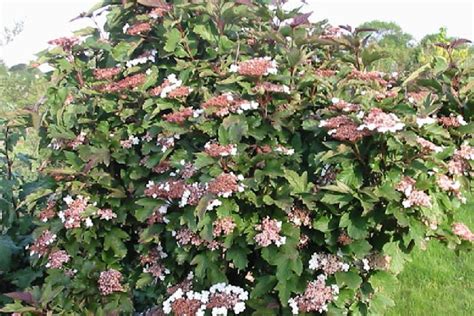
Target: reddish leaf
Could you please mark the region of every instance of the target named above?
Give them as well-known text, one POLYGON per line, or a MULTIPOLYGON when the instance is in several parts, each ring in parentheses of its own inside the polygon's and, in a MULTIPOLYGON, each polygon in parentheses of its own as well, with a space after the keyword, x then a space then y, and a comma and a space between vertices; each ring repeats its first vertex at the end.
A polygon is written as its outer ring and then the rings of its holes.
POLYGON ((309 23, 308 17, 313 13, 311 12, 303 14, 297 16, 293 18, 293 20, 290 25, 292 28, 296 27, 300 25, 309 23))
POLYGON ((30 305, 34 305, 35 303, 35 301, 31 293, 27 292, 12 292, 8 293, 5 293, 4 295, 11 298, 15 300, 20 300, 30 305))
POLYGON ((355 30, 355 34, 357 34, 363 32, 377 32, 378 30, 379 29, 371 28, 356 28, 355 30))
POLYGON ((450 42, 450 47, 455 48, 456 48, 464 44, 471 43, 471 41, 467 39, 461 38, 457 39, 456 39, 450 42))
POLYGON ((339 27, 349 32, 352 32, 352 27, 349 25, 339 25, 339 27))
POLYGON ((445 43, 435 43, 434 45, 438 47, 445 48, 443 49, 448 49, 449 47, 449 45, 445 43))

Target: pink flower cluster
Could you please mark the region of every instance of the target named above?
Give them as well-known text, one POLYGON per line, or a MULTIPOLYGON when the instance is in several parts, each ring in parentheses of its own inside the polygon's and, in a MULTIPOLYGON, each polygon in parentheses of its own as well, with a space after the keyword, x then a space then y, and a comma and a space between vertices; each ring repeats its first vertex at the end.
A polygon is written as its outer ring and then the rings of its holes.
POLYGON ((165 217, 166 213, 167 215, 168 205, 166 204, 155 208, 152 214, 147 220, 148 225, 152 225, 156 223, 167 223, 170 221, 165 217))
POLYGON ((125 28, 124 31, 129 35, 139 35, 144 33, 148 33, 152 28, 151 24, 147 22, 140 22, 125 28))
POLYGON ((404 128, 405 124, 401 122, 399 118, 395 114, 391 113, 384 113, 381 109, 377 108, 372 108, 369 113, 363 120, 364 124, 358 127, 360 130, 367 129, 371 131, 376 131, 382 133, 390 132, 394 133, 404 128))
POLYGON ((298 315, 301 313, 310 313, 315 312, 322 313, 328 310, 328 304, 336 299, 339 293, 339 289, 337 285, 327 286, 326 283, 326 277, 323 275, 319 275, 316 280, 309 283, 304 293, 295 297, 296 298, 291 298, 288 302, 292 310, 293 315, 298 315))
POLYGON ((375 270, 383 270, 385 271, 389 269, 391 264, 392 258, 391 256, 385 255, 378 253, 373 253, 361 260, 362 265, 362 269, 366 271, 375 270))
POLYGON ((375 95, 375 97, 377 101, 381 101, 387 98, 393 98, 397 96, 398 94, 397 92, 392 90, 388 90, 388 91, 381 92, 377 92, 375 95))
POLYGON ((193 91, 190 87, 182 86, 182 80, 177 79, 176 74, 170 74, 163 82, 161 85, 154 88, 149 91, 150 96, 159 96, 162 98, 180 99, 185 98, 193 91))
POLYGON ((173 148, 175 145, 175 141, 176 139, 180 139, 180 135, 179 134, 170 136, 162 135, 164 134, 158 134, 156 143, 157 145, 162 147, 162 152, 164 152, 171 148, 173 148))
POLYGON ((97 211, 97 215, 99 215, 101 220, 104 220, 108 221, 117 218, 117 214, 114 213, 112 209, 100 209, 97 211))
POLYGON ((264 83, 259 83, 252 89, 254 92, 258 92, 262 91, 268 93, 282 93, 289 94, 290 90, 288 86, 284 85, 280 85, 269 82, 262 82, 264 83))
POLYGON ((65 250, 58 250, 49 254, 48 261, 47 265, 46 263, 46 268, 57 269, 61 269, 64 264, 70 261, 70 257, 65 250))
POLYGON ((168 200, 181 199, 180 204, 181 207, 188 205, 197 205, 200 199, 206 192, 205 185, 198 183, 188 184, 181 180, 170 180, 156 184, 152 181, 149 181, 145 190, 145 195, 150 197, 163 199, 168 200))
POLYGON ((418 103, 423 101, 430 93, 429 91, 425 90, 419 90, 421 91, 413 92, 409 92, 408 95, 408 101, 411 103, 418 103))
POLYGON ((230 72, 235 72, 242 76, 257 77, 266 76, 270 74, 276 74, 278 70, 276 61, 272 60, 271 57, 259 57, 261 58, 256 58, 240 62, 237 65, 233 64, 230 68, 230 72))
POLYGON ((442 190, 446 192, 451 192, 459 199, 465 204, 466 200, 462 195, 460 191, 461 187, 461 183, 452 179, 445 175, 439 175, 437 179, 437 183, 438 185, 441 189, 442 190))
POLYGON ((389 83, 383 78, 385 74, 377 71, 372 71, 366 72, 353 69, 351 73, 348 75, 348 79, 354 79, 364 81, 373 81, 378 83, 383 86, 385 86, 389 83))
POLYGON ((468 241, 474 241, 474 235, 466 225, 458 222, 459 223, 454 223, 452 226, 452 230, 454 234, 458 236, 460 239, 468 241))
POLYGON ((115 292, 121 292, 125 290, 121 284, 122 278, 122 274, 118 271, 114 269, 109 269, 109 270, 101 272, 99 277, 98 284, 99 290, 102 296, 106 296, 115 292))
POLYGON ((57 236, 57 235, 48 230, 46 230, 42 232, 42 233, 35 241, 31 246, 27 246, 26 249, 29 249, 30 253, 30 257, 36 254, 40 257, 44 256, 49 250, 50 247, 52 243, 56 240, 57 236))
POLYGON ((215 237, 219 237, 223 235, 225 236, 231 234, 235 228, 237 226, 236 225, 233 220, 232 217, 224 217, 216 220, 213 224, 213 236, 215 237))
POLYGON ((145 74, 140 73, 130 76, 129 76, 117 82, 112 82, 98 87, 98 90, 102 92, 111 93, 118 92, 129 89, 133 89, 140 86, 144 84, 146 80, 146 78, 145 74))
POLYGON ((474 147, 467 145, 461 145, 461 148, 455 151, 453 158, 448 162, 448 170, 450 174, 459 175, 463 175, 469 170, 470 166, 468 160, 474 160, 474 147))
POLYGON ((254 110, 258 108, 258 103, 251 101, 244 100, 236 97, 229 93, 226 93, 221 95, 213 97, 201 104, 201 108, 219 117, 223 117, 231 113, 243 113, 243 111, 254 110))
POLYGON ((48 41, 48 44, 52 45, 56 45, 62 47, 64 51, 71 51, 73 46, 79 43, 79 39, 75 37, 62 37, 60 38, 48 41))
POLYGON ((57 150, 58 150, 62 148, 70 148, 74 149, 74 150, 78 148, 78 146, 84 144, 84 143, 86 139, 86 134, 85 132, 81 132, 81 133, 71 140, 61 139, 53 139, 49 145, 47 146, 57 150))
POLYGON ((353 241, 348 234, 344 231, 342 231, 339 235, 337 241, 340 244, 344 246, 351 244, 353 241))
POLYGON ((193 116, 193 108, 191 107, 187 107, 178 111, 171 113, 163 115, 163 117, 167 122, 174 123, 182 124, 183 123, 189 118, 193 116))
POLYGON ((255 236, 255 240, 258 245, 262 247, 267 247, 273 243, 278 247, 286 243, 286 237, 280 235, 282 225, 282 221, 278 221, 267 216, 261 223, 255 226, 255 229, 260 232, 255 236))
POLYGON ((456 128, 462 126, 467 125, 467 123, 461 115, 453 116, 455 115, 452 115, 448 116, 442 116, 438 118, 438 122, 444 126, 448 128, 451 127, 456 128))
POLYGON ((171 166, 170 162, 167 160, 163 160, 165 161, 162 161, 152 168, 153 172, 160 174, 167 172, 169 169, 170 171, 171 166))
POLYGON ((162 258, 163 259, 169 256, 165 253, 161 245, 159 245, 154 249, 153 249, 146 255, 142 255, 140 258, 141 265, 144 266, 143 272, 152 274, 156 278, 162 281, 165 279, 166 274, 169 274, 170 272, 161 262, 162 258))
POLYGON ((86 222, 86 226, 93 226, 90 218, 83 217, 82 214, 88 206, 89 198, 81 195, 77 195, 75 200, 70 196, 65 197, 64 200, 67 204, 68 208, 64 211, 59 212, 58 215, 63 223, 66 229, 78 228, 84 220, 85 224, 86 222))
POLYGON ((122 140, 120 141, 120 145, 125 149, 129 149, 133 147, 134 145, 138 145, 140 141, 138 137, 132 135, 131 134, 127 140, 122 140))
POLYGON ((325 39, 332 40, 336 39, 342 36, 344 30, 338 27, 329 27, 325 29, 323 33, 320 37, 321 39, 325 39))
POLYGON ((412 177, 405 176, 401 180, 396 187, 396 189, 404 194, 406 198, 402 203, 405 208, 408 208, 414 206, 431 207, 431 197, 422 191, 416 190, 415 187, 416 182, 412 177))
POLYGON ((332 104, 328 109, 332 111, 352 112, 356 112, 360 110, 360 105, 356 104, 349 103, 343 100, 341 100, 337 98, 333 98, 332 100, 332 104))
POLYGON ((332 275, 340 271, 349 271, 349 265, 343 262, 339 256, 333 254, 325 253, 314 253, 311 258, 309 262, 309 269, 314 270, 322 270, 325 275, 332 275))
POLYGON ((321 69, 316 69, 315 72, 316 76, 327 78, 327 77, 331 77, 335 75, 336 75, 336 71, 334 70, 327 69, 323 69, 319 68, 321 69))
POLYGON ((345 115, 341 115, 326 120, 322 120, 319 126, 324 128, 328 130, 328 134, 335 139, 342 141, 347 141, 353 143, 357 142, 363 138, 372 134, 368 131, 360 128, 358 124, 349 117, 345 115))
POLYGON ((442 151, 443 151, 442 147, 438 146, 431 142, 421 137, 417 137, 416 142, 421 146, 423 151, 428 152, 433 152, 438 153, 442 151))
POLYGON ((38 216, 39 218, 42 222, 46 222, 50 219, 54 217, 56 214, 55 208, 56 206, 56 201, 54 200, 50 200, 49 202, 48 200, 46 207, 40 212, 38 216))
POLYGON ((153 8, 149 14, 150 17, 154 19, 162 17, 167 13, 171 11, 173 7, 172 5, 165 2, 161 2, 156 4, 157 6, 153 8))
POLYGON ((208 183, 208 192, 212 193, 220 197, 226 197, 224 198, 230 197, 233 193, 238 192, 243 192, 244 188, 244 185, 238 182, 244 180, 242 175, 237 176, 231 172, 229 173, 222 173, 213 180, 208 183))
POLYGON ((237 149, 236 145, 231 144, 227 145, 219 145, 218 143, 214 142, 207 142, 204 147, 207 154, 212 157, 220 157, 233 156, 237 154, 237 149))
POLYGON ((122 72, 120 67, 113 67, 111 68, 95 69, 93 72, 94 77, 98 80, 111 79, 122 72))
POLYGON ((304 226, 311 227, 311 218, 309 210, 296 207, 292 207, 291 211, 288 214, 288 220, 297 226, 304 226))
POLYGON ((191 231, 191 230, 187 228, 183 228, 176 232, 174 237, 175 237, 179 246, 184 246, 189 245, 196 246, 200 246, 202 245, 206 247, 210 250, 214 250, 218 249, 222 246, 219 242, 214 240, 210 241, 205 240, 201 238, 198 234, 191 231))
POLYGON ((230 309, 235 314, 241 314, 245 309, 245 303, 248 299, 248 292, 239 287, 222 283, 216 283, 207 290, 196 292, 189 290, 185 292, 182 288, 178 288, 168 299, 163 302, 163 310, 166 314, 173 313, 173 315, 204 316, 206 309, 210 309, 212 315, 227 315, 230 309))
POLYGON ((84 144, 84 143, 86 139, 86 134, 85 132, 81 132, 81 133, 74 138, 74 139, 67 143, 67 147, 69 147, 75 150, 76 148, 77 150, 78 146, 84 144))

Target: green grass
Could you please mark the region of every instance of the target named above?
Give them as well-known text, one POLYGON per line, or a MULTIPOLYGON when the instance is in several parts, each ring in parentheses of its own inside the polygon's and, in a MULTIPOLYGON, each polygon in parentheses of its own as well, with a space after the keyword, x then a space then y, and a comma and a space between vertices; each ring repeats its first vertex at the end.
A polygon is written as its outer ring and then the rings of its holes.
MULTIPOLYGON (((474 252, 462 253, 458 256, 437 241, 430 243, 426 251, 418 250, 414 251, 411 262, 405 266, 405 270, 401 273, 399 287, 394 296, 396 306, 388 311, 386 315, 393 316, 416 316, 420 315, 439 316, 455 316, 474 315, 474 252)), ((458 215, 458 219, 464 222, 472 229, 474 228, 474 206, 470 204, 458 215)))

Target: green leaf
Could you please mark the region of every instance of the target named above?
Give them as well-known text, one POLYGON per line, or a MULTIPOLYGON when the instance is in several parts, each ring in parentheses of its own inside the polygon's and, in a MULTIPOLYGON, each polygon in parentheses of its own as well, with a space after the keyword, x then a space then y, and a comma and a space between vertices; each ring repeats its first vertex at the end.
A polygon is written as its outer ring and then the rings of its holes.
POLYGON ((227 260, 231 260, 236 268, 240 270, 244 270, 247 267, 248 263, 247 254, 251 253, 250 249, 236 246, 233 246, 233 247, 227 250, 226 253, 226 258, 227 260))
POLYGON ((104 240, 104 250, 108 250, 110 249, 115 253, 115 257, 122 258, 126 256, 127 252, 127 248, 123 240, 128 240, 129 238, 128 234, 124 231, 119 228, 115 227, 110 231, 106 233, 104 240))
POLYGON ((202 25, 203 24, 199 24, 195 26, 194 25, 193 32, 197 34, 202 38, 207 41, 212 43, 213 42, 215 41, 215 37, 212 33, 212 32, 210 28, 210 24, 202 25))
POLYGON ((11 239, 8 235, 4 236, 0 236, 0 272, 4 274, 8 272, 10 270, 12 258, 13 250, 15 249, 15 245, 11 239))
POLYGON ((175 51, 178 44, 181 40, 181 34, 179 30, 174 28, 165 33, 166 42, 164 48, 165 51, 171 53, 175 51))
POLYGON ((363 239, 368 236, 367 221, 366 219, 357 215, 350 218, 352 219, 349 221, 349 225, 347 227, 347 232, 350 237, 354 239, 363 239))
POLYGON ((111 53, 113 58, 117 61, 122 62, 127 61, 132 54, 133 52, 138 46, 141 41, 139 42, 120 42, 112 48, 112 49, 111 53))
POLYGON ((403 88, 405 85, 406 87, 408 83, 414 80, 420 76, 423 72, 430 68, 430 66, 429 64, 425 64, 419 68, 411 74, 405 80, 402 84, 403 88))
POLYGON ((346 286, 351 289, 355 289, 359 288, 360 284, 362 283, 362 279, 359 274, 353 271, 349 271, 345 272, 336 272, 335 276, 338 286, 341 287, 346 286))
POLYGON ((137 289, 141 289, 152 283, 154 279, 152 275, 149 273, 142 273, 137 281, 136 286, 137 289))
POLYGON ((384 245, 383 250, 384 254, 391 256, 390 270, 396 274, 400 273, 403 269, 406 260, 407 261, 408 260, 408 256, 404 253, 401 250, 398 242, 391 242, 384 245))
POLYGON ((288 169, 284 170, 284 176, 287 180, 289 183, 292 190, 292 193, 295 194, 307 193, 311 190, 312 186, 313 185, 308 183, 308 175, 306 171, 300 176, 296 172, 292 170, 288 169))
POLYGON ((268 275, 264 275, 264 276, 256 278, 254 287, 250 294, 250 296, 252 299, 256 298, 261 297, 270 292, 275 286, 277 284, 277 280, 275 276, 268 275))

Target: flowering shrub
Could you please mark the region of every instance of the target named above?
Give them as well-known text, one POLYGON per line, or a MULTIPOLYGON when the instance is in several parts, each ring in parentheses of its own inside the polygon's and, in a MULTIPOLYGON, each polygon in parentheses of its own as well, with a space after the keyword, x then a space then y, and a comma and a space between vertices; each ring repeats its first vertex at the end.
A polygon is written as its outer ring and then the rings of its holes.
POLYGON ((267 6, 264 1, 215 1, 142 1, 134 2, 104 1, 108 18, 103 30, 89 28, 76 33, 79 38, 59 41, 39 59, 56 67, 51 76, 56 85, 48 91, 48 110, 44 119, 44 163, 40 171, 55 180, 55 185, 28 202, 37 209, 38 223, 35 242, 30 246, 33 261, 49 269, 43 286, 32 290, 34 301, 29 310, 104 315, 142 313, 146 315, 214 315, 241 314, 268 315, 318 313, 381 314, 385 306, 393 304, 388 294, 410 251, 436 237, 452 247, 467 248, 474 238, 466 225, 452 222, 453 215, 471 196, 474 153, 472 84, 467 84, 470 71, 461 64, 427 64, 412 74, 385 74, 370 68, 375 58, 362 42, 372 29, 331 28, 323 23, 308 23, 308 15, 267 6))

